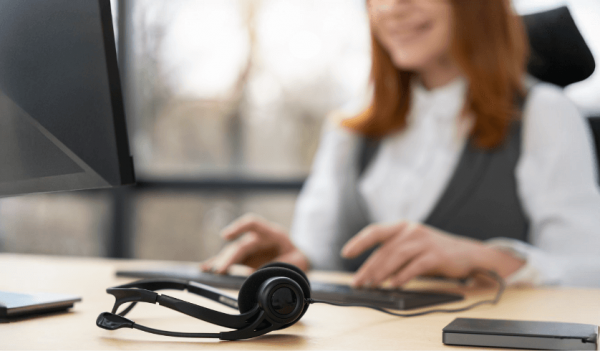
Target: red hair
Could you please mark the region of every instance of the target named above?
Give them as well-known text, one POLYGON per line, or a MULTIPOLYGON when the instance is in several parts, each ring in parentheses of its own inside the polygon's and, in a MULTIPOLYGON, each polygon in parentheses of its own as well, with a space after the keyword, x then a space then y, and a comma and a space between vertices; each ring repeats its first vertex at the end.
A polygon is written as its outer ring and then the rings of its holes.
MULTIPOLYGON (((515 110, 515 99, 523 95, 523 78, 528 50, 528 44, 522 21, 517 15, 512 12, 509 0, 451 0, 453 10, 454 24, 451 47, 451 53, 469 84, 464 111, 472 114, 475 119, 471 134, 476 145, 481 148, 490 149, 499 146, 506 137, 510 123, 518 115, 515 110)), ((368 108, 357 116, 344 120, 341 124, 369 137, 379 138, 405 127, 407 114, 409 110, 410 94, 409 86, 412 72, 396 69, 389 55, 372 33, 372 63, 371 78, 374 90, 373 100, 368 108)))

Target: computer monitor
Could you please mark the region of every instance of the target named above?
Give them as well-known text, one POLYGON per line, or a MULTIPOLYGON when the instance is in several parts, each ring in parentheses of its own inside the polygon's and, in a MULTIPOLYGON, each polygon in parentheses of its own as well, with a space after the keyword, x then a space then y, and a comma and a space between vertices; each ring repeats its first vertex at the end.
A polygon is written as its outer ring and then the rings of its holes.
POLYGON ((20 194, 109 187, 134 183, 133 164, 129 149, 110 5, 110 0, 0 0, 0 198, 20 194))
MULTIPOLYGON (((0 0, 0 198, 20 194, 109 187, 133 183, 135 179, 132 159, 129 149, 110 5, 110 0, 0 0)), ((27 294, 0 291, 0 322, 32 314, 65 310, 81 299, 73 295, 39 293, 27 294)))

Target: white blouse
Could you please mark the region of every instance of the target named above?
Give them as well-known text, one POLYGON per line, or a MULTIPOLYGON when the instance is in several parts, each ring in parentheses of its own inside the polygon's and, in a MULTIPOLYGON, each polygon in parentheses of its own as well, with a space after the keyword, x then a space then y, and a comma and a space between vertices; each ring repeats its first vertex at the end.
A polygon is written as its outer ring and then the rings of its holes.
MULTIPOLYGON (((583 286, 600 286, 600 197, 591 134, 585 120, 558 87, 540 82, 530 90, 523 112, 523 118, 521 155, 515 171, 518 194, 530 222, 529 243, 507 238, 495 238, 486 243, 495 247, 508 250, 527 261, 525 266, 508 278, 509 283, 578 285, 583 286)), ((428 91, 420 84, 412 84, 412 97, 407 129, 384 138, 377 153, 358 185, 360 194, 364 198, 370 218, 377 222, 393 222, 404 220, 423 222, 436 205, 453 173, 468 137, 471 119, 459 118, 467 91, 466 81, 460 78, 442 87, 428 91)), ((335 229, 340 216, 344 179, 354 173, 360 136, 331 122, 325 127, 311 173, 298 199, 291 234, 295 243, 307 256, 315 268, 335 268, 338 252, 331 252, 331 247, 336 247, 335 229)))

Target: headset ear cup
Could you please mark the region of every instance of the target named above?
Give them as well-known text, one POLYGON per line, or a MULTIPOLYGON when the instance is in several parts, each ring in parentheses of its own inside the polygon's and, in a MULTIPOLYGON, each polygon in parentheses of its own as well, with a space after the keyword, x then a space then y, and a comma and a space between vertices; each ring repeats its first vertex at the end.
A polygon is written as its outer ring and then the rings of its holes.
POLYGON ((310 286, 310 282, 305 272, 296 266, 288 263, 282 262, 272 262, 264 265, 259 268, 259 270, 261 270, 265 268, 274 268, 272 267, 285 268, 294 271, 303 277, 309 284, 310 286))
MULTIPOLYGON (((301 275, 290 269, 278 267, 266 267, 258 270, 248 277, 240 289, 238 297, 238 304, 240 313, 244 313, 250 311, 254 306, 258 304, 258 293, 262 284, 269 279, 275 277, 286 277, 295 281, 301 288, 304 295, 298 298, 310 298, 310 287, 308 283, 301 275)), ((285 328, 291 325, 301 318, 307 310, 309 305, 305 304, 303 311, 297 319, 293 322, 283 326, 281 329, 285 328)))

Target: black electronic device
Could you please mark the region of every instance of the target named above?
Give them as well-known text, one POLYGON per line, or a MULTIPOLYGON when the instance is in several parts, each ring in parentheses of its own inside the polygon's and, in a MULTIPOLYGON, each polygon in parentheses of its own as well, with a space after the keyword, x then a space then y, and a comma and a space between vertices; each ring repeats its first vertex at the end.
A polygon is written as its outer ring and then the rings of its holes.
MULTIPOLYGON (((347 285, 334 284, 315 281, 310 281, 311 293, 314 298, 343 303, 358 303, 367 304, 378 307, 399 310, 407 310, 463 300, 463 295, 433 291, 386 289, 354 289, 347 285)), ((139 278, 173 278, 202 283, 213 287, 239 290, 247 278, 243 276, 221 275, 208 273, 199 271, 197 267, 187 266, 179 266, 168 269, 138 270, 129 271, 125 270, 117 271, 117 276, 139 278)))
MULTIPOLYGON (((22 194, 109 187, 134 183, 133 164, 129 149, 113 28, 110 0, 0 0, 0 198, 22 194)), ((81 298, 47 294, 41 295, 0 292, 0 315, 12 316, 21 312, 29 314, 70 307, 81 298)))
POLYGON ((457 318, 443 329, 443 343, 449 345, 527 349, 560 350, 597 350, 598 326, 585 324, 552 322, 505 320, 457 318))

